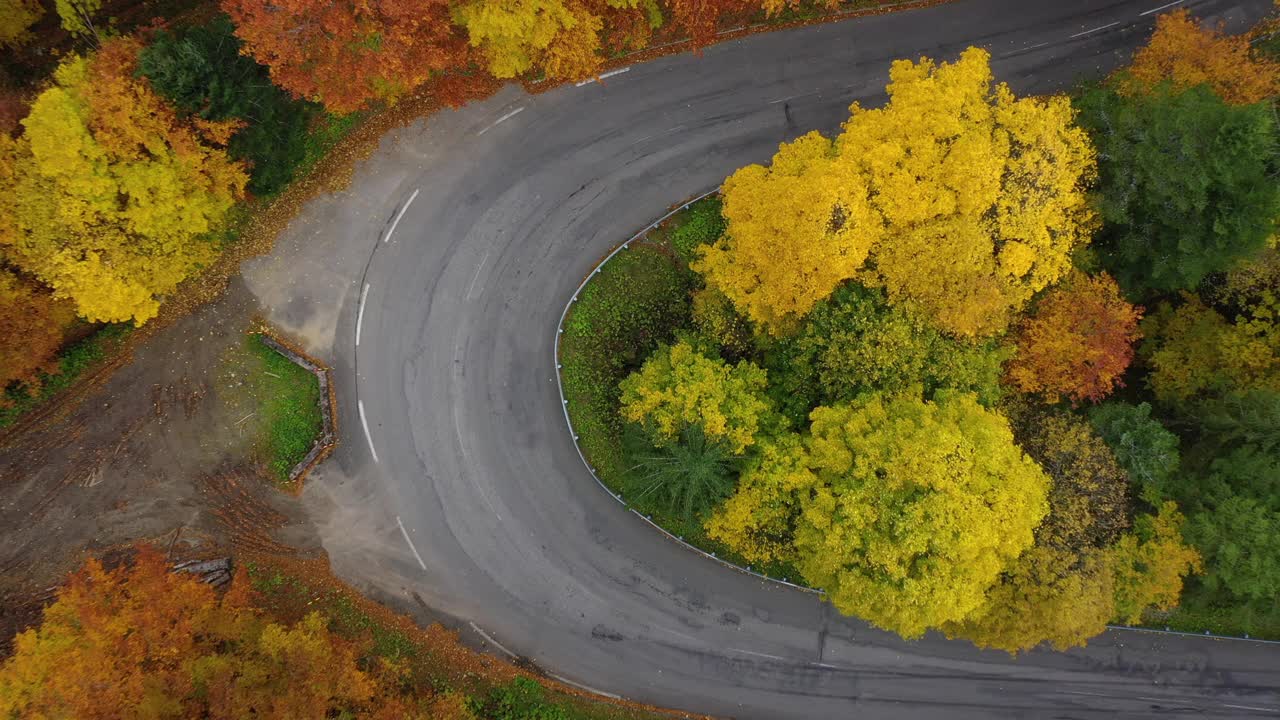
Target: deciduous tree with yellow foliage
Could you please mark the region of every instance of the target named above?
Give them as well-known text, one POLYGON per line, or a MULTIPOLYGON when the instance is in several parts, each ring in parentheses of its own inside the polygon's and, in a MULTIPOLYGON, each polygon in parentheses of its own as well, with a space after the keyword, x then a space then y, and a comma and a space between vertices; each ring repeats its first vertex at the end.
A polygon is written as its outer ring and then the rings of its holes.
POLYGON ((692 266, 750 317, 781 334, 843 280, 861 275, 868 283, 884 287, 892 301, 914 303, 942 329, 959 336, 985 336, 1001 331, 1034 293, 1059 279, 1070 268, 1070 252, 1088 240, 1095 221, 1083 192, 1094 173, 1094 156, 1087 135, 1073 125, 1074 113, 1066 97, 1016 99, 1006 86, 993 84, 987 51, 970 47, 953 63, 896 61, 891 68, 886 106, 867 110, 855 104, 841 134, 832 142, 814 133, 781 147, 770 168, 752 165, 739 171, 724 184, 726 236, 692 266))
POLYGON ((500 78, 516 77, 537 66, 543 69, 548 77, 574 79, 589 77, 597 69, 602 58, 597 51, 600 46, 599 34, 603 26, 602 13, 609 8, 617 10, 637 8, 639 0, 605 0, 593 8, 591 0, 473 0, 453 8, 454 17, 466 28, 472 46, 479 47, 487 59, 490 72, 500 78))
POLYGON ((987 590, 1012 560, 1033 544, 1033 531, 1045 514, 1049 479, 1015 444, 1006 420, 980 406, 970 394, 939 392, 931 403, 915 395, 873 396, 861 403, 818 409, 812 413, 811 435, 803 443, 785 439, 764 449, 762 460, 745 474, 737 494, 707 524, 708 533, 748 557, 782 557, 795 563, 809 583, 824 590, 835 607, 913 639, 931 628, 964 619, 982 604, 987 590))
POLYGON ((53 85, 38 96, 24 122, 25 134, 16 141, 0 138, 0 186, 12 201, 0 209, 0 239, 12 263, 51 286, 57 296, 72 299, 79 314, 90 321, 146 321, 156 315, 161 298, 198 268, 211 262, 219 250, 211 237, 242 192, 247 179, 243 166, 231 161, 219 146, 231 129, 209 123, 199 130, 178 120, 173 111, 135 73, 139 42, 117 37, 89 57, 70 57, 56 71, 53 85))
POLYGON ((731 452, 740 453, 755 442, 755 437, 771 411, 768 401, 764 397, 766 382, 765 371, 745 360, 732 367, 722 360, 706 357, 685 340, 672 345, 661 347, 635 372, 620 383, 622 417, 643 427, 655 445, 662 446, 674 442, 687 427, 698 425, 708 440, 723 443, 731 452))

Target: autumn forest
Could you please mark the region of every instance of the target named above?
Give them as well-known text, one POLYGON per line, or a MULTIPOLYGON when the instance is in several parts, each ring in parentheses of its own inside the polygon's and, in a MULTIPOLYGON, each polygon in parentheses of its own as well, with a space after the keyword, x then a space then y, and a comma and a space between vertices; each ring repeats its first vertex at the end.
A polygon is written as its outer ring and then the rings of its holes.
MULTIPOLYGON (((789 134, 768 163, 744 166, 600 266, 565 313, 555 357, 572 435, 592 472, 618 498, 680 540, 733 565, 815 590, 836 610, 913 641, 930 633, 1018 655, 1038 647, 1077 648, 1115 624, 1280 639, 1280 129, 1280 40, 1275 19, 1235 36, 1177 9, 1159 16, 1152 37, 1117 71, 1046 96, 1015 94, 985 48, 893 62, 883 104, 853 104, 838 131, 789 134)), ((798 22, 877 3, 785 0, 458 0, 173 2, 157 19, 129 20, 111 0, 2 0, 0 42, 8 54, 0 105, 0 430, 63 390, 115 340, 148 324, 240 241, 243 229, 316 168, 361 123, 415 99, 455 108, 514 79, 532 90, 595 77, 614 59, 649 48, 697 49, 746 24, 798 22)), ((156 717, 649 717, 638 709, 602 711, 561 688, 553 698, 521 668, 498 671, 447 641, 377 620, 371 602, 296 581, 274 566, 241 566, 217 589, 176 572, 155 547, 142 546, 118 566, 91 560, 68 580, 0 667, 0 716, 114 717, 77 684, 93 680, 156 717)))

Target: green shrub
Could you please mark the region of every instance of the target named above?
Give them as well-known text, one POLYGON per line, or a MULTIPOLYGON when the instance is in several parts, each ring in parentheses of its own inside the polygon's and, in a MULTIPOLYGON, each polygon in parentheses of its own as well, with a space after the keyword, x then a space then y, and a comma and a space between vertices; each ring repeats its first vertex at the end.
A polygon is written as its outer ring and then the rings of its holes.
POLYGON ((724 232, 726 224, 722 214, 722 203, 719 196, 714 195, 693 204, 681 219, 681 223, 671 232, 670 241, 672 246, 686 263, 696 258, 696 251, 699 246, 714 243, 724 232))
POLYGON ((673 259, 651 245, 637 244, 617 254, 585 287, 566 319, 561 344, 561 375, 569 411, 586 456, 606 482, 620 477, 622 468, 620 445, 622 424, 618 416, 619 381, 641 365, 659 344, 670 340, 677 329, 686 327, 689 321, 689 277, 673 259))

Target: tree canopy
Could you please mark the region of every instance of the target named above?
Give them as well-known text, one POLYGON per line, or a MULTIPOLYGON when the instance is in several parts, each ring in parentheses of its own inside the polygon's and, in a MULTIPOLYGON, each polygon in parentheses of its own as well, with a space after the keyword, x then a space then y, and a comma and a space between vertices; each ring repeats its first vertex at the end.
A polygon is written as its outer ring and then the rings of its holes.
POLYGON ((924 317, 908 308, 888 304, 882 291, 854 285, 838 289, 832 296, 818 303, 793 336, 777 341, 767 356, 773 399, 798 426, 803 424, 813 407, 850 401, 867 392, 900 392, 919 385, 928 399, 941 388, 975 392, 984 405, 992 405, 1000 396, 1001 363, 1008 353, 996 343, 958 340, 935 329, 924 317))
POLYGON ((1096 204, 1105 224, 1097 239, 1105 265, 1128 289, 1165 291, 1195 287, 1206 275, 1229 268, 1235 262, 1259 251, 1274 231, 1276 215, 1280 214, 1280 186, 1273 177, 1278 162, 1273 111, 1264 104, 1230 106, 1203 85, 1180 93, 1163 86, 1150 93, 1127 95, 1105 85, 1085 91, 1078 100, 1081 121, 1092 135, 1100 157, 1096 204))
POLYGON ((851 116, 834 142, 812 133, 782 146, 770 167, 749 166, 738 171, 724 184, 726 236, 692 265, 749 317, 779 335, 793 329, 796 321, 841 282, 861 272, 867 282, 884 288, 892 302, 910 301, 942 329, 960 336, 985 336, 1001 331, 1033 294, 1060 278, 1069 269, 1071 251, 1087 241, 1094 222, 1083 191, 1095 168, 1087 135, 1073 125, 1074 112, 1065 97, 1016 99, 1006 86, 993 84, 987 52, 971 47, 954 63, 896 61, 890 70, 889 103, 875 110, 852 105, 851 116))
POLYGON ((1132 62, 1121 78, 1121 83, 1131 83, 1131 92, 1147 92, 1164 83, 1181 90, 1205 84, 1228 104, 1250 105, 1280 93, 1280 63, 1253 52, 1247 35, 1231 36, 1196 21, 1184 7, 1157 16, 1155 31, 1148 43, 1135 54, 1132 62))
POLYGON ((331 3, 312 0, 222 0, 222 7, 231 17, 248 53, 269 69, 274 82, 300 99, 322 102, 329 111, 341 114, 361 110, 376 101, 392 101, 423 84, 436 72, 466 66, 467 43, 452 21, 447 0, 385 0, 375 3, 340 0, 331 3))
POLYGON ((939 393, 931 403, 912 395, 873 396, 860 403, 814 410, 810 435, 803 444, 785 439, 763 450, 761 461, 745 473, 737 493, 707 525, 710 534, 747 556, 783 555, 793 561, 810 583, 825 590, 835 607, 911 638, 932 627, 964 619, 978 607, 1004 567, 1032 544, 1033 531, 1045 514, 1049 479, 1014 443, 1006 420, 980 406, 971 394, 939 393), (792 522, 789 541, 777 540, 783 523, 792 522))
POLYGON ((319 106, 294 99, 271 82, 268 69, 241 52, 243 46, 227 16, 219 15, 207 24, 157 32, 139 55, 139 71, 147 77, 156 92, 171 102, 182 115, 209 121, 237 121, 238 125, 226 145, 230 156, 247 164, 251 174, 248 189, 257 194, 272 194, 291 180, 295 169, 306 157, 306 135, 319 106))
POLYGON ((683 340, 660 348, 639 369, 621 382, 621 416, 627 421, 640 424, 657 447, 671 444, 689 427, 697 425, 709 440, 724 443, 731 452, 740 453, 755 442, 755 437, 772 409, 763 394, 766 383, 766 372, 746 360, 732 367, 722 360, 705 356, 687 341, 683 340))
POLYGON ((172 291, 180 281, 213 259, 218 251, 210 236, 242 193, 247 178, 242 167, 218 147, 231 128, 210 123, 198 129, 180 121, 171 108, 153 92, 146 80, 135 77, 138 41, 127 38, 109 40, 91 58, 71 57, 59 66, 52 85, 35 99, 20 140, 0 139, 0 184, 13 201, 0 209, 0 244, 5 245, 11 262, 52 287, 58 297, 71 298, 81 316, 92 321, 146 321, 156 314, 160 297, 172 291))
POLYGON ((64 301, 55 300, 50 292, 28 282, 11 272, 0 267, 0 406, 5 402, 3 391, 13 383, 22 383, 32 390, 40 386, 40 372, 53 372, 57 366, 55 355, 63 341, 63 331, 74 316, 72 307, 64 301))
POLYGON ((315 612, 290 628, 261 618, 250 606, 248 582, 242 572, 223 596, 190 575, 169 573, 162 556, 154 550, 143 550, 132 568, 106 569, 93 559, 60 590, 56 602, 45 609, 43 623, 16 636, 14 653, 0 668, 0 717, 118 718, 121 707, 152 718, 219 717, 318 717, 400 706, 394 697, 379 697, 378 665, 367 671, 359 667, 360 648, 330 633, 324 618, 315 612))
POLYGON ((1135 405, 1113 401, 1097 406, 1090 411, 1090 419, 1101 437, 1108 445, 1132 481, 1142 488, 1142 495, 1148 502, 1155 503, 1168 497, 1168 485, 1180 463, 1179 439, 1158 420, 1151 416, 1152 406, 1145 402, 1135 405))
POLYGON ((1121 378, 1133 358, 1135 341, 1141 336, 1137 326, 1143 309, 1131 305, 1122 297, 1119 286, 1105 273, 1093 278, 1076 272, 1063 283, 1048 291, 1036 304, 1034 313, 1021 322, 1015 340, 1017 351, 1006 368, 1012 385, 1023 392, 1040 394, 1050 403, 1064 397, 1074 403, 1101 400, 1122 384, 1121 378))

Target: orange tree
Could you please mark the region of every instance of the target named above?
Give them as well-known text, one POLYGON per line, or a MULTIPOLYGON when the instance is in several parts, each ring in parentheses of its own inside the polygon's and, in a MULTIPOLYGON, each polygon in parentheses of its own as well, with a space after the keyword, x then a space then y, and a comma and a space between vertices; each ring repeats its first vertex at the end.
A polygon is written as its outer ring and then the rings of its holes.
POLYGON ((247 53, 269 68, 274 82, 301 99, 320 101, 330 112, 347 113, 363 108, 376 100, 390 101, 421 85, 435 73, 465 65, 467 57, 466 40, 451 21, 449 3, 440 1, 387 0, 375 3, 340 0, 333 2, 306 0, 223 0, 222 6, 235 22, 237 35, 244 41, 247 53))
POLYGON ((1185 8, 1158 17, 1155 32, 1146 46, 1136 53, 1125 78, 1132 90, 1143 91, 1167 81, 1180 89, 1206 84, 1228 104, 1249 105, 1276 95, 1280 90, 1280 62, 1254 54, 1247 36, 1229 36, 1218 30, 1207 28, 1193 20, 1185 8))
POLYGON ((108 570, 94 559, 73 576, 46 611, 41 625, 17 635, 14 654, 0 667, 0 717, 39 717, 116 718, 125 707, 145 718, 325 717, 369 713, 376 717, 404 717, 414 715, 389 689, 394 671, 387 665, 360 667, 361 647, 330 633, 325 618, 316 612, 288 627, 265 620, 250 605, 250 588, 244 572, 239 572, 223 596, 190 575, 170 573, 159 552, 141 547, 135 565, 108 570))
POLYGON ((1076 272, 1063 284, 1050 290, 1037 304, 1034 315, 1023 321, 1016 337, 1017 354, 1007 365, 1007 379, 1022 392, 1039 393, 1052 403, 1063 395, 1073 403, 1101 400, 1122 384, 1121 377, 1133 358, 1133 343, 1141 336, 1137 326, 1143 309, 1131 305, 1122 297, 1119 286, 1107 274, 1091 277, 1076 272))

